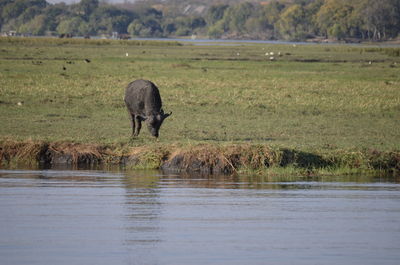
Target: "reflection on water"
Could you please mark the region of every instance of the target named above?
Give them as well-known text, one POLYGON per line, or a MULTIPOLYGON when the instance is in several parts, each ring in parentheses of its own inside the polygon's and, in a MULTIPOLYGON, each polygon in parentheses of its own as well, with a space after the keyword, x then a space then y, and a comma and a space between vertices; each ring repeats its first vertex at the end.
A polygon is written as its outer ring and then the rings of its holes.
POLYGON ((288 177, 275 178, 226 176, 216 177, 198 177, 166 176, 156 172, 119 172, 51 170, 35 171, 0 170, 0 250, 1 264, 325 264, 398 264, 400 257, 400 180, 392 177, 369 177, 363 176, 310 178, 288 177))

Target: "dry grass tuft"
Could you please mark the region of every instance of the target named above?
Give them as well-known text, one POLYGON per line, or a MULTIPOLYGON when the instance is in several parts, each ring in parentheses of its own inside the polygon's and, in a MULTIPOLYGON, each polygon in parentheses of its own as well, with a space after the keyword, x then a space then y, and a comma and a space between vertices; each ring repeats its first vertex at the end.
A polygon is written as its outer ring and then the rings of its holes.
POLYGON ((279 155, 269 147, 265 145, 260 145, 242 144, 240 145, 235 145, 226 147, 224 151, 225 155, 230 162, 237 168, 239 167, 253 170, 261 168, 268 167, 277 163, 279 159, 279 155))
POLYGON ((40 156, 44 151, 47 147, 47 144, 41 141, 37 141, 29 140, 22 142, 7 139, 0 142, 0 164, 8 164, 14 161, 17 161, 21 163, 27 163, 31 165, 36 164, 40 156))
POLYGON ((100 163, 103 159, 105 155, 104 148, 98 145, 92 144, 83 144, 62 142, 60 143, 56 142, 49 145, 47 154, 50 155, 49 162, 52 164, 56 164, 65 160, 67 160, 67 164, 93 164, 100 163))
POLYGON ((203 144, 194 146, 190 146, 182 149, 182 148, 175 149, 169 156, 167 160, 163 163, 162 168, 165 170, 170 170, 188 172, 195 172, 203 174, 212 174, 231 173, 236 170, 235 166, 232 163, 226 156, 221 148, 217 145, 203 144))

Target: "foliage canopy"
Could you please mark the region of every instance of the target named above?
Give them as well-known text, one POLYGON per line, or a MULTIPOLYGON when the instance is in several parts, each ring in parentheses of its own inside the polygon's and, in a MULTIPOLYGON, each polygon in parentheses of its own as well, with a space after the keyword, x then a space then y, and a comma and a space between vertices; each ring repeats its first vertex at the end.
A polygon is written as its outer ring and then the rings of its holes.
POLYGON ((178 12, 171 6, 172 0, 159 2, 156 6, 153 1, 143 1, 132 4, 111 5, 94 0, 82 0, 78 3, 69 5, 63 4, 50 4, 43 0, 0 0, 0 27, 2 32, 15 31, 20 34, 43 35, 67 34, 84 36, 105 34, 110 35, 114 32, 139 37, 169 37, 197 35, 208 36, 212 38, 239 38, 301 40, 318 37, 323 38, 339 39, 351 38, 375 40, 382 40, 398 37, 400 30, 400 0, 295 0, 291 1, 277 0, 262 2, 249 2, 235 1, 231 4, 213 4, 204 8, 203 12, 194 13, 178 12))

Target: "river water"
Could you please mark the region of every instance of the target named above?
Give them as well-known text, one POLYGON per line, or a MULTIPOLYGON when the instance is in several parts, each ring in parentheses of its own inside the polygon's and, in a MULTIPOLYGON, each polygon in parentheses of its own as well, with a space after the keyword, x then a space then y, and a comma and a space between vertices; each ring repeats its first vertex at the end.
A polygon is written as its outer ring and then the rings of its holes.
POLYGON ((169 175, 162 175, 158 172, 120 172, 65 170, 0 170, 0 264, 69 264, 169 264, 173 265, 210 264, 353 264, 400 264, 400 182, 394 178, 345 177, 308 179, 294 177, 275 179, 263 177, 188 177, 169 175))

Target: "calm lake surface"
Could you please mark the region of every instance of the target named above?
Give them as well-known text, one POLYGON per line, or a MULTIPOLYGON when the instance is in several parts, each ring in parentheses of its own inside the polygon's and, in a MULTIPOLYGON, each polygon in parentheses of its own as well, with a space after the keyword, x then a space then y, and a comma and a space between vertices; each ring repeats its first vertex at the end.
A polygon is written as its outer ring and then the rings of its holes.
POLYGON ((162 175, 158 172, 117 172, 66 170, 0 170, 0 264, 164 264, 178 265, 203 264, 376 264, 400 264, 400 184, 397 178, 344 177, 311 179, 293 178, 270 179, 263 177, 185 177, 162 175))

